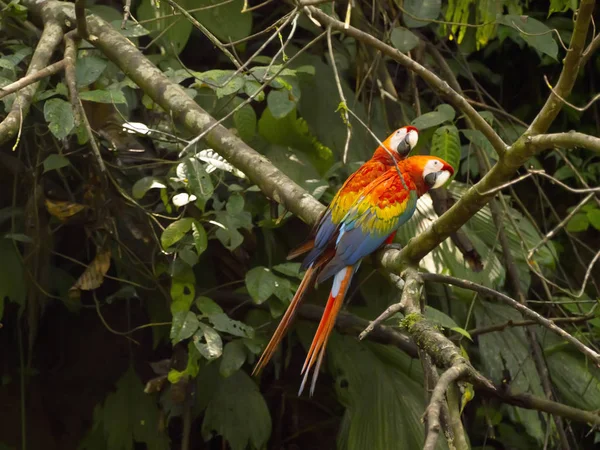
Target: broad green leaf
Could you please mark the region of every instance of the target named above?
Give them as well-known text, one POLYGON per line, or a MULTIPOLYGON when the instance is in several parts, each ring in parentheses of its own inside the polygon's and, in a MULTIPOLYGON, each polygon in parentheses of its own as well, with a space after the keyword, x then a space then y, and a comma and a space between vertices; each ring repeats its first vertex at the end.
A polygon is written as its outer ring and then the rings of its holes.
POLYGON ((44 116, 46 121, 48 122, 49 128, 53 135, 58 139, 63 139, 67 137, 74 128, 74 118, 72 108, 70 103, 64 100, 55 98, 46 101, 44 105, 44 116))
POLYGON ((79 93, 80 99, 84 101, 97 102, 95 103, 118 104, 126 104, 127 102, 125 97, 121 90, 93 90, 91 91, 83 91, 79 93))
POLYGON ((436 126, 449 121, 453 121, 455 117, 455 111, 453 107, 446 104, 442 104, 437 107, 435 111, 430 112, 423 114, 412 121, 412 125, 416 127, 420 130, 422 130, 436 126))
POLYGON ((456 332, 467 338, 471 341, 473 342, 473 340, 469 332, 463 328, 459 327, 452 327, 451 330, 456 332))
POLYGON ((403 3, 404 11, 402 17, 403 21, 408 28, 417 28, 425 26, 432 20, 438 19, 441 11, 441 0, 405 0, 403 3))
POLYGON ((133 368, 129 368, 116 384, 116 391, 109 394, 102 405, 97 405, 94 411, 93 426, 80 447, 83 450, 91 450, 95 448, 104 448, 114 450, 133 450, 135 443, 145 443, 148 450, 166 450, 170 448, 168 436, 158 428, 160 414, 155 398, 144 393, 144 387, 133 368))
POLYGON ((596 208, 592 209, 587 212, 587 217, 590 223, 596 230, 600 230, 600 209, 596 208))
POLYGON ((194 12, 194 17, 214 34, 221 41, 227 43, 236 41, 244 38, 248 36, 252 29, 252 12, 243 12, 244 4, 244 0, 234 0, 231 2, 224 2, 221 0, 195 0, 194 7, 208 6, 222 4, 219 6, 194 12))
POLYGON ((170 333, 170 337, 173 345, 192 336, 198 328, 200 324, 195 314, 190 311, 179 311, 174 314, 170 333))
POLYGON ((265 96, 264 91, 257 92, 261 89, 261 84, 253 79, 249 80, 247 79, 244 85, 244 92, 247 96, 251 97, 256 101, 260 102, 264 100, 265 96))
POLYGON ((471 143, 478 147, 482 150, 489 156, 495 159, 497 156, 491 144, 487 138, 482 132, 478 130, 466 129, 462 129, 461 132, 471 143))
POLYGON ((170 224, 163 232, 161 236, 161 244, 163 249, 167 249, 176 243, 180 240, 189 232, 192 227, 194 220, 193 218, 184 218, 176 221, 170 224))
POLYGON ((296 106, 296 102, 290 98, 290 93, 285 89, 277 89, 271 91, 267 96, 267 104, 271 113, 273 117, 277 119, 282 118, 288 115, 296 106))
POLYGON ((107 67, 108 61, 102 58, 90 55, 77 58, 76 67, 76 71, 77 87, 83 87, 88 86, 97 80, 107 67))
POLYGON ((195 301, 196 306, 202 314, 206 316, 210 316, 215 314, 219 314, 223 313, 223 309, 216 303, 211 299, 207 297, 203 296, 199 296, 195 301))
POLYGON ((577 9, 578 0, 550 0, 550 4, 548 16, 556 12, 564 12, 570 9, 575 12, 577 9))
POLYGON ((455 170, 454 174, 449 181, 451 181, 458 172, 460 162, 461 152, 460 139, 458 129, 453 125, 446 125, 438 128, 433 135, 430 155, 439 157, 449 163, 455 170))
MULTIPOLYGON (((137 10, 137 14, 136 18, 141 21, 166 17, 159 20, 153 20, 145 23, 146 28, 150 31, 153 38, 158 38, 157 44, 168 54, 179 54, 183 49, 187 43, 192 30, 192 23, 182 15, 177 15, 173 16, 173 8, 166 2, 155 2, 152 0, 143 0, 137 10)), ((194 6, 195 7, 197 2, 192 0, 176 0, 177 3, 185 9, 189 9, 194 6)))
MULTIPOLYGON (((510 388, 514 393, 528 393, 542 397, 544 394, 536 368, 531 356, 528 341, 523 329, 518 327, 504 329, 501 333, 488 333, 478 336, 480 354, 484 369, 483 373, 495 383, 500 383, 508 371, 511 377, 510 388)), ((474 310, 477 328, 505 323, 509 321, 522 321, 523 317, 515 310, 508 306, 480 300, 476 303, 474 310)), ((512 407, 507 407, 512 420, 522 425, 530 436, 534 437, 540 444, 543 440, 544 433, 539 416, 535 411, 512 407)))
POLYGON ((588 215, 580 212, 575 214, 568 222, 566 226, 566 230, 570 232, 581 232, 587 230, 589 226, 590 222, 588 215))
POLYGON ((50 154, 43 162, 43 166, 44 168, 43 173, 45 173, 52 170, 56 170, 70 165, 69 159, 62 155, 56 154, 50 154))
POLYGON ((196 84, 201 86, 205 85, 214 90, 218 98, 222 98, 234 94, 243 89, 246 81, 242 75, 237 74, 232 70, 224 70, 217 69, 197 74, 197 79, 196 84))
POLYGON ((220 335, 212 328, 204 323, 200 322, 198 331, 194 334, 193 341, 200 354, 209 361, 217 358, 221 356, 223 352, 223 344, 220 335))
POLYGON ((167 187, 162 180, 152 176, 148 176, 140 179, 135 182, 132 188, 132 192, 133 198, 138 199, 143 198, 148 191, 152 189, 163 189, 167 187))
POLYGON ((278 279, 270 270, 264 267, 255 267, 246 273, 245 281, 247 290, 256 304, 261 304, 269 298, 275 291, 275 284, 277 283, 278 279))
POLYGON ((395 27, 392 31, 390 39, 394 47, 403 53, 407 53, 413 49, 417 46, 419 42, 419 38, 415 34, 409 30, 403 27, 395 27))
POLYGON ((248 141, 252 139, 256 135, 257 127, 257 117, 255 112, 251 105, 247 104, 239 110, 234 113, 233 117, 234 123, 239 135, 244 141, 248 141))
POLYGON ((111 26, 115 29, 125 37, 134 38, 144 36, 150 34, 150 31, 139 24, 133 21, 129 20, 126 21, 125 28, 122 28, 122 19, 118 19, 120 20, 111 21, 111 26))
POLYGON ((437 323, 443 327, 449 329, 458 328, 459 326, 452 318, 443 312, 428 305, 426 305, 424 313, 425 317, 426 317, 432 321, 437 323))
POLYGON ((556 60, 558 55, 558 45, 554 38, 554 34, 550 28, 541 22, 529 16, 515 15, 504 15, 499 18, 499 22, 505 25, 517 30, 526 43, 541 53, 546 54, 556 60))
POLYGON ((222 376, 226 378, 232 375, 242 367, 246 359, 246 353, 245 346, 242 340, 235 340, 226 344, 224 348, 219 371, 222 376))
POLYGON ((206 408, 202 425, 202 435, 206 441, 211 440, 215 433, 222 436, 232 450, 261 449, 266 448, 267 442, 271 434, 271 418, 266 402, 252 378, 243 371, 239 370, 226 379, 218 374, 219 366, 212 364, 203 369, 197 378, 204 383, 209 380, 210 391, 199 389, 198 397, 199 403, 206 403, 206 408))
POLYGON ((301 263, 290 262, 284 263, 274 266, 273 270, 288 276, 297 278, 301 278, 301 263))
POLYGON ((242 337, 253 338, 254 336, 254 329, 251 327, 239 321, 230 318, 224 313, 217 313, 209 315, 208 319, 213 325, 216 330, 236 336, 242 337))
POLYGON ((184 164, 185 171, 188 182, 188 189, 199 198, 208 199, 212 196, 214 189, 211 179, 203 164, 195 158, 187 158, 184 164))
POLYGON ((208 245, 208 240, 206 232, 204 228, 198 221, 194 220, 192 223, 192 234, 197 253, 200 256, 206 249, 208 245))

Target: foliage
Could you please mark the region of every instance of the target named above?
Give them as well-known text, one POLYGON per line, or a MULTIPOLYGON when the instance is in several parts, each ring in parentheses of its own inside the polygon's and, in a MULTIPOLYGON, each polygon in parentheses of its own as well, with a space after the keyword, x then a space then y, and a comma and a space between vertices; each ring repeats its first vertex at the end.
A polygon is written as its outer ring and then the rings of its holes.
MULTIPOLYGON (((397 348, 334 333, 315 401, 296 398, 297 371, 305 354, 296 343, 307 347, 315 327, 301 321, 260 379, 248 374, 303 277, 299 262, 283 262, 308 231, 285 207, 262 195, 254 180, 231 165, 203 139, 195 139, 149 95, 151 87, 135 85, 128 76, 93 45, 82 40, 74 68, 76 88, 93 135, 77 119, 63 72, 42 80, 23 123, 15 154, 3 144, 0 219, 0 317, 6 330, 0 345, 15 350, 3 359, 3 384, 16 391, 13 379, 23 376, 32 384, 58 371, 65 380, 75 369, 85 389, 103 392, 89 404, 78 405, 79 425, 61 421, 59 428, 77 427, 80 449, 168 448, 183 439, 204 440, 210 448, 257 449, 288 446, 343 449, 420 448, 423 444, 422 415, 426 408, 421 365, 397 348), (90 149, 90 137, 98 141, 107 170, 101 172, 90 149), (76 351, 51 337, 71 331, 69 342, 81 342, 76 351), (78 364, 79 352, 97 353, 95 365, 78 364), (167 361, 152 378, 147 363, 163 358, 167 361), (184 437, 179 422, 190 419, 194 424, 184 437)), ((499 157, 482 131, 471 129, 461 112, 395 64, 351 38, 333 34, 332 59, 324 40, 307 49, 307 44, 323 31, 303 15, 282 26, 292 8, 285 2, 268 2, 257 10, 241 0, 177 0, 201 25, 199 30, 165 1, 143 0, 133 4, 134 18, 122 27, 121 3, 112 1, 87 6, 125 36, 205 110, 316 198, 329 202, 346 177, 371 155, 377 141, 400 124, 412 124, 421 130, 416 153, 440 156, 457 170, 447 186, 452 205, 499 157), (339 114, 340 88, 354 114, 346 124, 339 114), (347 165, 341 163, 349 126, 352 132, 347 165), (261 54, 242 67, 230 58, 246 61, 260 48, 261 54), (333 63, 340 74, 339 87, 334 76, 333 63)), ((351 22, 440 74, 448 69, 468 91, 483 118, 510 144, 524 131, 548 93, 538 71, 557 74, 565 54, 556 37, 568 42, 577 1, 567 0, 544 2, 449 0, 406 0, 386 3, 353 2, 351 22)), ((579 197, 536 175, 503 192, 501 220, 524 298, 544 301, 528 305, 548 317, 588 318, 563 327, 589 345, 597 344, 600 334, 597 285, 589 283, 578 303, 570 303, 598 246, 600 209, 595 198, 581 206, 579 197), (563 231, 547 234, 577 207, 563 231)), ((516 392, 545 396, 523 326, 476 335, 473 330, 524 320, 520 313, 465 290, 428 284, 425 314, 443 333, 460 341, 462 351, 484 375, 516 392)), ((420 261, 421 270, 460 277, 512 295, 511 275, 491 207, 485 206, 461 230, 482 263, 478 273, 456 240, 447 240, 420 261)), ((485 448, 489 429, 496 437, 495 448, 539 448, 548 434, 552 446, 559 440, 551 422, 536 411, 491 403, 477 395, 464 407, 462 419, 473 448, 485 448)), ((557 399, 575 407, 596 408, 600 401, 599 372, 562 341, 536 325, 557 399)), ((35 46, 25 34, 28 2, 10 2, 0 20, 0 89, 25 75, 35 46)), ((600 178, 600 161, 582 150, 565 153, 558 149, 530 161, 531 166, 572 187, 595 186, 600 178)), ((365 260, 347 310, 370 321, 399 298, 396 289, 365 260)), ((403 245, 432 225, 438 205, 427 195, 419 201, 416 215, 399 230, 396 240, 403 245)), ((560 116, 554 132, 576 129, 598 135, 598 123, 593 114, 567 109, 560 116)), ((586 66, 570 100, 584 105, 595 81, 586 66)), ((1 97, 1 118, 14 106, 16 93, 1 97)), ((592 446, 587 427, 573 424, 573 435, 592 446)), ((308 301, 321 304, 328 286, 318 287, 308 301)), ((343 7, 321 7, 344 20, 345 3, 343 7)), ((65 397, 74 405, 78 394, 69 390, 65 397)), ((398 329, 399 315, 386 323, 398 329)), ((597 55, 588 64, 599 66, 597 55)))

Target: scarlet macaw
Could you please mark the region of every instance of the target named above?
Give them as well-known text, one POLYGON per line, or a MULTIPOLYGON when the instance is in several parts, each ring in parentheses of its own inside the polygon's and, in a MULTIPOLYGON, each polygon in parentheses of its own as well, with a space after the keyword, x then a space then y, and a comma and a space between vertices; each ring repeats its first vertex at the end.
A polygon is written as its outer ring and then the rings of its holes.
MULTIPOLYGON (((298 307, 309 287, 313 285, 320 269, 325 265, 335 252, 335 246, 331 245, 332 238, 337 231, 342 220, 366 186, 407 156, 416 145, 418 141, 418 130, 410 125, 398 129, 388 136, 375 151, 371 159, 363 164, 360 168, 349 177, 338 191, 330 204, 313 228, 305 244, 294 250, 289 254, 288 259, 294 258, 316 248, 321 257, 319 261, 308 269, 299 287, 274 334, 254 369, 253 373, 257 373, 268 363, 288 328, 298 307)), ((393 233, 389 238, 389 243, 394 238, 393 233)))
POLYGON ((400 226, 412 217, 416 208, 417 199, 429 190, 440 187, 454 174, 454 169, 442 159, 430 156, 413 156, 399 162, 367 185, 359 194, 357 198, 337 225, 330 221, 321 219, 316 234, 314 247, 306 257, 303 263, 306 273, 279 326, 256 366, 255 372, 262 368, 271 356, 289 325, 301 298, 316 274, 317 282, 322 282, 333 276, 334 280, 327 304, 305 361, 302 371, 304 375, 299 394, 303 391, 311 369, 315 365, 310 391, 313 394, 326 346, 353 275, 359 267, 362 258, 377 250, 400 226))

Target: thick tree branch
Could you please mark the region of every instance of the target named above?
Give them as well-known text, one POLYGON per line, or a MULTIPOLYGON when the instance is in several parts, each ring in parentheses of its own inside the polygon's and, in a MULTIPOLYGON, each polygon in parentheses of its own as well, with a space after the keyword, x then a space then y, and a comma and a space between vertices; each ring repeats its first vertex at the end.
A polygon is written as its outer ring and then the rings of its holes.
POLYGON ((532 135, 544 133, 548 130, 550 126, 562 108, 563 104, 562 100, 554 93, 554 91, 563 98, 567 98, 571 92, 576 80, 581 64, 582 54, 584 50, 593 11, 595 4, 595 0, 582 0, 579 8, 576 14, 576 20, 571 40, 567 54, 564 60, 564 65, 555 89, 549 96, 545 104, 527 130, 525 135, 532 135))
POLYGON ((569 148, 578 147, 588 149, 600 154, 600 138, 573 131, 564 133, 546 134, 531 136, 531 145, 535 147, 539 151, 554 148, 569 148))
POLYGON ((485 135, 499 155, 503 155, 508 147, 493 129, 477 112, 464 97, 450 87, 448 83, 423 66, 391 46, 386 44, 377 38, 352 26, 347 26, 344 22, 337 20, 315 7, 311 6, 305 6, 305 10, 315 19, 322 24, 356 39, 388 56, 418 75, 443 97, 473 121, 475 127, 485 135))
MULTIPOLYGON (((31 103, 39 85, 39 81, 30 84, 19 91, 9 113, 0 124, 0 145, 13 138, 17 133, 22 125, 23 120, 27 116, 31 103)), ((27 76, 33 75, 47 67, 55 50, 60 43, 63 37, 63 31, 61 26, 55 19, 46 21, 42 35, 34 52, 27 72, 27 76)))

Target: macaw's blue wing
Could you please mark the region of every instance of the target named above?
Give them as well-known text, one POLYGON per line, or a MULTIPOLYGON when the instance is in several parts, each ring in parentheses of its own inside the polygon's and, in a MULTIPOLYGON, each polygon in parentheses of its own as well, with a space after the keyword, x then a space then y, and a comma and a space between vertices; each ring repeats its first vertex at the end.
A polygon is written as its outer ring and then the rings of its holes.
POLYGON ((350 210, 342 221, 336 245, 336 253, 332 260, 327 264, 318 278, 319 283, 324 281, 338 272, 344 267, 353 265, 379 248, 385 240, 414 214, 418 197, 416 189, 410 177, 406 175, 401 180, 396 170, 391 170, 371 184, 365 191, 363 196, 350 210))

